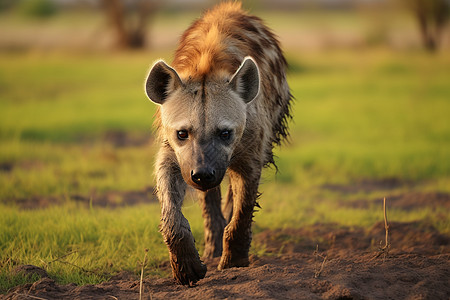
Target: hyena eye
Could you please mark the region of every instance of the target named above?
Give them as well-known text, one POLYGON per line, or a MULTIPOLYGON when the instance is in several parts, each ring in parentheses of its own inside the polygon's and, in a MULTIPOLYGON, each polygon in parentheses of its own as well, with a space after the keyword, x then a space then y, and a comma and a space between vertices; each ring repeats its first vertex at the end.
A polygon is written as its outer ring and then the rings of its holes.
POLYGON ((222 130, 220 133, 220 138, 225 141, 230 139, 231 135, 231 130, 222 130))
POLYGON ((189 135, 187 131, 185 130, 180 130, 178 131, 177 132, 177 136, 179 140, 185 140, 187 139, 189 135))

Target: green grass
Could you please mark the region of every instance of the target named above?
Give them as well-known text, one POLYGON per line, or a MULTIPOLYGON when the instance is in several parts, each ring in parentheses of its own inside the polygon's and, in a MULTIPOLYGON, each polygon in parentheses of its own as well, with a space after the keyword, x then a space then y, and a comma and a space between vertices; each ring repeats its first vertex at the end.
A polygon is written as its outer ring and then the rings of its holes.
POLYGON ((144 209, 140 206, 124 208, 120 211, 94 208, 89 209, 70 204, 62 206, 55 206, 50 208, 30 211, 19 210, 13 207, 2 206, 2 217, 0 224, 2 231, 0 235, 3 267, 2 272, 18 264, 31 264, 45 267, 50 276, 56 278, 61 282, 83 284, 102 281, 120 270, 127 270, 137 272, 140 268, 138 262, 143 259, 144 250, 149 248, 149 256, 152 260, 148 266, 150 274, 162 274, 157 267, 167 254, 162 244, 158 230, 159 218, 150 216, 157 216, 159 209, 156 205, 148 206, 144 209))
POLYGON ((131 136, 135 136, 142 140, 151 140, 151 130, 154 107, 146 98, 143 92, 143 81, 149 65, 155 57, 140 55, 138 60, 132 55, 103 58, 94 56, 90 58, 57 56, 48 57, 14 56, 0 57, 0 86, 3 90, 0 101, 1 118, 0 139, 0 163, 14 165, 13 171, 6 173, 0 173, 0 202, 33 196, 85 194, 93 190, 118 189, 136 189, 151 184, 153 146, 115 149, 106 139, 108 132, 124 132, 131 136), (90 176, 100 172, 103 176, 90 176))
POLYGON ((450 152, 450 129, 446 117, 449 110, 448 68, 449 58, 444 56, 437 57, 414 54, 393 56, 386 53, 377 51, 358 55, 356 60, 350 59, 349 54, 329 56, 325 59, 319 56, 315 66, 314 57, 305 58, 304 62, 306 70, 290 82, 294 93, 298 98, 295 108, 295 124, 292 129, 294 145, 285 152, 290 157, 289 164, 294 159, 305 162, 305 155, 308 168, 320 168, 321 173, 331 171, 331 176, 337 171, 346 177, 396 177, 414 180, 448 177, 450 168, 448 159, 450 152), (314 72, 323 68, 329 69, 314 72))
MULTIPOLYGON (((152 166, 157 147, 154 143, 117 147, 108 137, 108 133, 121 132, 139 140, 154 140, 151 128, 155 106, 148 101, 143 92, 143 82, 149 65, 157 57, 171 57, 160 53, 133 53, 98 55, 80 55, 0 54, 0 286, 2 292, 21 282, 11 271, 17 264, 33 264, 44 268, 61 283, 74 282, 78 284, 96 283, 121 270, 139 272, 145 249, 149 249, 149 264, 145 274, 167 274, 159 265, 168 259, 167 250, 158 231, 159 208, 157 203, 115 209, 77 205, 70 200, 75 194, 88 197, 110 191, 141 190, 153 184, 152 166), (19 199, 57 197, 64 204, 43 209, 23 210, 15 204, 19 199)), ((336 223, 342 226, 370 227, 382 219, 381 198, 412 192, 450 192, 450 123, 447 118, 450 111, 450 56, 442 54, 433 56, 417 52, 389 52, 382 49, 358 52, 308 53, 298 55, 287 52, 292 69, 288 80, 296 99, 293 109, 294 119, 291 125, 291 142, 276 151, 279 174, 270 169, 263 172, 261 210, 255 216, 255 231, 278 228, 305 226, 318 223, 336 223), (406 185, 344 193, 324 188, 326 184, 354 186, 365 180, 376 182, 392 177, 406 185), (358 209, 345 204, 357 201, 381 201, 358 209)), ((390 209, 388 213, 392 221, 404 222, 417 220, 430 223, 443 233, 450 234, 450 222, 444 208, 418 208, 413 210, 390 209)), ((184 209, 201 252, 203 248, 201 212, 195 200, 187 198, 184 209)), ((255 253, 265 252, 257 246, 251 250, 255 253)))

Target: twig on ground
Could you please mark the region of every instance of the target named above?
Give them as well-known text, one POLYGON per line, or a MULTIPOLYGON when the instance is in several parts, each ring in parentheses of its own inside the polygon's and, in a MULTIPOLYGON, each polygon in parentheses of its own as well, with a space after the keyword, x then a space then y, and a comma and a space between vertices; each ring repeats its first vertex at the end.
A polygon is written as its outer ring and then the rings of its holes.
MULTIPOLYGON (((36 297, 34 296, 29 295, 33 289, 34 289, 38 282, 39 281, 35 281, 28 290, 26 294, 26 295, 32 297, 36 297)), ((42 299, 41 297, 40 299, 42 299)))
POLYGON ((325 255, 319 254, 319 248, 317 244, 316 249, 314 252, 314 254, 316 258, 317 261, 319 259, 317 258, 322 258, 322 262, 320 266, 321 267, 317 267, 317 264, 315 268, 314 278, 319 278, 324 268, 325 263, 327 259, 327 255, 325 255))
POLYGON ((104 272, 100 272, 93 270, 89 270, 72 263, 61 259, 64 258, 68 256, 78 252, 77 250, 74 250, 51 261, 45 264, 47 268, 49 263, 50 264, 56 262, 57 262, 72 266, 79 269, 83 272, 93 274, 98 276, 102 276, 109 277, 112 275, 109 273, 104 272))
POLYGON ((47 263, 48 264, 58 261, 61 259, 66 257, 70 255, 78 252, 79 251, 76 250, 72 251, 68 253, 66 253, 66 254, 56 258, 56 259, 53 260, 47 263))
POLYGON ((49 264, 59 261, 61 259, 78 252, 77 250, 73 250, 75 251, 71 251, 51 261, 47 262, 42 259, 40 259, 40 260, 44 266, 45 269, 47 269, 49 268, 49 264))
POLYGON ((390 247, 389 236, 389 227, 387 219, 386 206, 386 199, 384 196, 383 205, 384 218, 385 226, 385 245, 383 249, 387 249, 387 251, 390 247))
POLYGON ((69 262, 61 260, 58 260, 58 262, 72 266, 79 269, 84 272, 87 273, 91 273, 95 275, 101 275, 99 274, 98 273, 94 271, 88 270, 84 268, 69 262))
POLYGON ((43 298, 35 296, 34 296, 27 294, 20 293, 14 292, 14 294, 18 296, 22 296, 33 299, 43 300, 47 300, 47 298, 43 298))
POLYGON ((374 259, 379 257, 382 255, 383 255, 383 259, 385 259, 389 253, 390 245, 391 245, 389 239, 389 227, 387 218, 386 205, 386 199, 384 196, 383 203, 384 220, 385 226, 385 245, 379 249, 378 253, 375 255, 374 259))
MULTIPOLYGON (((143 262, 142 263, 141 269, 140 284, 139 296, 139 300, 142 300, 143 292, 143 282, 144 268, 146 264, 147 255, 148 253, 148 249, 145 249, 145 253, 143 262)), ((151 298, 151 293, 150 296, 151 298)))

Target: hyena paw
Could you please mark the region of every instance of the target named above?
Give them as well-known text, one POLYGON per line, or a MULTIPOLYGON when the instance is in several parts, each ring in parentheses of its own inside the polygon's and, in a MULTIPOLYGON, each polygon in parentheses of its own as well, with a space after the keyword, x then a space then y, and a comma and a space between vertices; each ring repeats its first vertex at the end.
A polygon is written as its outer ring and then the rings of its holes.
POLYGON ((228 255, 224 253, 221 258, 220 262, 218 266, 218 270, 221 270, 234 267, 245 267, 249 266, 249 260, 248 256, 242 257, 236 257, 234 258, 230 255, 228 255))
POLYGON ((182 258, 171 255, 171 262, 174 280, 179 284, 192 286, 198 281, 204 278, 207 270, 207 268, 198 257, 192 258, 182 258))

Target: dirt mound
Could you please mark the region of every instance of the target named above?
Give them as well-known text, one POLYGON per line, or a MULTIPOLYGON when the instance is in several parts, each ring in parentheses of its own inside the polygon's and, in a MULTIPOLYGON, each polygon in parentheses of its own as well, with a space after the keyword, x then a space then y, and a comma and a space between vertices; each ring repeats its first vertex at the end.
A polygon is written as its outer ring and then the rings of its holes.
MULTIPOLYGON (((361 229, 341 228, 331 225, 316 225, 301 229, 267 230, 255 235, 255 242, 266 246, 266 255, 262 257, 252 256, 249 268, 234 268, 223 271, 217 271, 218 258, 207 262, 208 274, 193 288, 176 285, 171 278, 146 278, 143 283, 144 289, 144 299, 222 299, 227 298, 258 299, 450 299, 450 264, 449 237, 440 234, 431 226, 415 222, 411 223, 392 223, 391 248, 387 256, 376 257, 378 252, 378 240, 384 239, 384 224, 376 224, 371 230, 365 231, 361 229)), ((122 272, 113 277, 110 281, 96 285, 77 286, 73 284, 65 285, 58 285, 50 278, 45 277, 34 283, 16 287, 0 299, 138 299, 140 286, 138 278, 133 274, 122 272)), ((29 269, 36 273, 36 268, 28 267, 23 270, 29 269)))
MULTIPOLYGON (((197 286, 191 288, 175 285, 172 279, 164 278, 152 278, 144 280, 144 299, 222 299, 227 298, 258 299, 448 299, 450 295, 448 280, 450 273, 449 255, 426 257, 418 254, 396 253, 385 259, 373 259, 373 254, 350 252, 343 256, 338 256, 327 260, 321 273, 317 278, 314 277, 321 264, 313 255, 296 253, 279 257, 252 258, 252 262, 249 268, 235 268, 223 271, 214 270, 214 262, 208 264, 210 270, 205 279, 199 282, 197 286)), ((58 285, 50 278, 44 278, 32 284, 28 284, 15 289, 2 299, 43 299, 138 299, 140 283, 137 279, 112 280, 102 284, 79 287, 72 285, 58 285)))
POLYGON ((147 145, 152 142, 152 137, 149 132, 144 134, 142 133, 132 133, 128 131, 118 130, 110 130, 105 132, 103 138, 103 142, 109 143, 115 147, 119 148, 124 147, 138 147, 147 145))
MULTIPOLYGON (((409 211, 415 209, 420 209, 426 207, 434 210, 443 208, 450 209, 450 194, 446 193, 438 192, 427 192, 429 193, 414 192, 401 194, 393 195, 387 198, 389 208, 394 208, 409 211)), ((359 200, 347 202, 342 202, 341 205, 346 205, 354 208, 365 209, 375 205, 380 205, 380 199, 374 199, 372 200, 359 200)))
POLYGON ((422 193, 414 192, 416 193, 411 193, 394 196, 390 198, 390 204, 392 208, 399 208, 405 210, 410 210, 419 207, 425 207, 435 209, 439 207, 450 209, 450 194, 440 192, 436 192, 422 193))
POLYGON ((369 192, 383 190, 392 190, 400 187, 409 186, 413 183, 396 178, 383 178, 381 179, 364 179, 356 181, 351 184, 347 184, 343 185, 339 184, 326 184, 322 185, 322 188, 335 192, 337 192, 345 194, 349 194, 361 192, 369 192))
MULTIPOLYGON (((314 251, 317 247, 322 251, 326 251, 331 254, 342 251, 357 250, 361 250, 374 252, 380 248, 380 242, 384 242, 385 238, 385 233, 384 222, 377 222, 370 230, 366 231, 361 228, 352 228, 329 224, 318 224, 299 229, 287 228, 289 229, 267 230, 255 235, 255 243, 257 243, 265 249, 267 253, 274 254, 283 254, 304 253, 310 251, 314 251)), ((412 222, 406 223, 390 222, 389 227, 389 233, 391 246, 396 249, 411 252, 428 253, 426 254, 450 253, 450 237, 441 234, 432 226, 423 222, 412 222)))
POLYGON ((40 278, 45 278, 49 277, 46 271, 43 269, 33 265, 20 265, 13 269, 13 274, 21 274, 24 276, 32 276, 34 275, 40 278))
MULTIPOLYGON (((74 194, 69 196, 70 201, 76 202, 88 207, 91 205, 94 206, 113 208, 133 205, 145 203, 152 203, 158 201, 155 194, 153 187, 147 187, 141 190, 127 191, 108 191, 100 194, 95 192, 88 195, 74 194)), ((13 203, 23 209, 36 209, 45 208, 54 205, 60 205, 66 202, 66 197, 37 196, 35 197, 23 198, 15 199, 13 203)))

